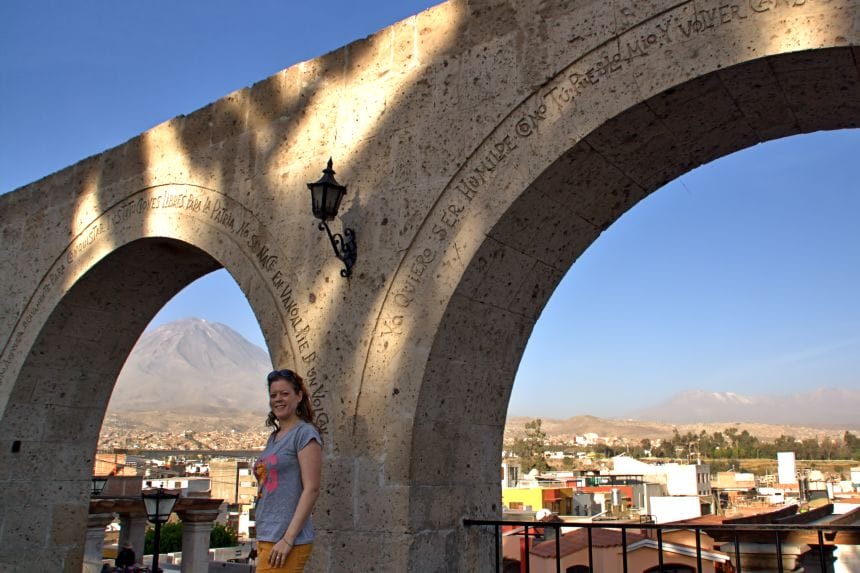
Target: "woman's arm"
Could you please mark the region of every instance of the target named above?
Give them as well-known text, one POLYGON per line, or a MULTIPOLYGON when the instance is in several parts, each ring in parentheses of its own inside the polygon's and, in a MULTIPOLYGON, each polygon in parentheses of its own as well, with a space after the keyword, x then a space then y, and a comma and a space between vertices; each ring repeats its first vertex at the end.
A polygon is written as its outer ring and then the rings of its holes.
POLYGON ((320 491, 321 460, 322 456, 321 446, 316 440, 312 440, 297 454, 301 475, 303 489, 293 517, 283 537, 286 542, 291 546, 301 530, 311 513, 320 491))

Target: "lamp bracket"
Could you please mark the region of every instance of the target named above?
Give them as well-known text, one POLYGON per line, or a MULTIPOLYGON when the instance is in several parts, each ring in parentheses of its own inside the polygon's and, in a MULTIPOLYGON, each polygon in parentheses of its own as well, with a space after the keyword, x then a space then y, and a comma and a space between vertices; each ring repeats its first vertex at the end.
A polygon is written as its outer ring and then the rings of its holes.
POLYGON ((328 226, 326 221, 321 221, 318 226, 318 230, 326 230, 336 257, 343 262, 345 268, 340 271, 341 276, 348 278, 352 275, 352 268, 357 258, 357 245, 355 239, 355 232, 351 229, 345 228, 342 235, 338 233, 333 234, 328 226))

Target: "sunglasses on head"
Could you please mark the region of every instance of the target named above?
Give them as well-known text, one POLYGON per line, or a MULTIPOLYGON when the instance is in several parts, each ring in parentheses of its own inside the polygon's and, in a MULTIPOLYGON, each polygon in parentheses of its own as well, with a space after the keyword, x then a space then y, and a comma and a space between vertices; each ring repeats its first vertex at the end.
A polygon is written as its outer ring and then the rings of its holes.
POLYGON ((275 370, 269 373, 266 381, 270 383, 277 379, 282 378, 290 380, 296 380, 296 374, 292 371, 288 369, 281 370, 275 370))

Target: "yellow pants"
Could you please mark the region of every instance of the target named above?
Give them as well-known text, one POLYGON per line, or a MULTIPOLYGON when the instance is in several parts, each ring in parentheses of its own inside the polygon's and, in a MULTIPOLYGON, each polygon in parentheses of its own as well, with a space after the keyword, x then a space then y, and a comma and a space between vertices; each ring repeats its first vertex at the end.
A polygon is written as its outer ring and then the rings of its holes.
POLYGON ((303 544, 293 546, 288 555, 286 560, 281 566, 277 567, 270 565, 269 560, 270 553, 275 544, 271 542, 259 541, 257 543, 258 558, 256 564, 256 572, 261 573, 302 573, 311 553, 313 544, 303 544))

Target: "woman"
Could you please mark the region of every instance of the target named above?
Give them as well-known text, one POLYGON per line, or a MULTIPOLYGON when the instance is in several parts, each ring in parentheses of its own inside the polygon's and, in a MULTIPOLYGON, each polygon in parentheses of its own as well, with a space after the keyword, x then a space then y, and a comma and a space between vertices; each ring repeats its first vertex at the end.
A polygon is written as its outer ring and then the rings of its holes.
POLYGON ((319 430, 314 424, 314 414, 309 395, 301 377, 292 371, 284 369, 271 372, 267 377, 270 411, 266 424, 273 430, 261 455, 254 464, 254 471, 258 484, 258 495, 256 505, 256 520, 258 559, 257 572, 301 573, 310 555, 314 534, 310 515, 319 493, 322 451, 319 430))

